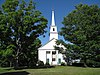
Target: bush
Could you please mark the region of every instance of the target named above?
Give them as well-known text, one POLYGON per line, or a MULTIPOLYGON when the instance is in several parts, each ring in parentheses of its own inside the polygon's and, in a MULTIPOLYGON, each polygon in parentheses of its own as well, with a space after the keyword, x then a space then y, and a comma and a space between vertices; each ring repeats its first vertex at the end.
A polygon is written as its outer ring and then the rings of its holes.
POLYGON ((45 65, 47 66, 51 66, 50 65, 47 61, 45 65))
POLYGON ((61 66, 64 66, 67 65, 63 62, 61 62, 61 66))
POLYGON ((0 66, 3 67, 10 67, 10 63, 7 61, 2 61, 4 62, 0 62, 0 66))
POLYGON ((87 66, 92 67, 100 67, 100 62, 98 62, 91 60, 87 60, 87 64, 86 62, 87 66))
POLYGON ((46 61, 45 67, 49 68, 50 66, 51 65, 47 62, 46 61))
POLYGON ((37 62, 38 66, 44 66, 44 62, 43 61, 39 61, 37 62))
POLYGON ((72 66, 83 67, 84 67, 84 63, 72 63, 72 66))

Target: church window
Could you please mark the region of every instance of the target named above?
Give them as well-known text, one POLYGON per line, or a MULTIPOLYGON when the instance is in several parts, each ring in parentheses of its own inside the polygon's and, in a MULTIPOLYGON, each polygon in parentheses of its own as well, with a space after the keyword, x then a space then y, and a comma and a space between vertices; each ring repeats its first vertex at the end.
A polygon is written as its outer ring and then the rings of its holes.
POLYGON ((50 54, 50 51, 46 51, 47 54, 50 54))
POLYGON ((53 31, 55 31, 55 28, 53 28, 53 31))
POLYGON ((61 59, 59 57, 58 62, 60 65, 61 63, 61 59))
POLYGON ((56 51, 52 51, 52 54, 56 54, 56 51))
POLYGON ((58 51, 58 54, 60 54, 60 51, 58 51))
POLYGON ((52 57, 52 61, 55 61, 57 59, 53 58, 52 57))

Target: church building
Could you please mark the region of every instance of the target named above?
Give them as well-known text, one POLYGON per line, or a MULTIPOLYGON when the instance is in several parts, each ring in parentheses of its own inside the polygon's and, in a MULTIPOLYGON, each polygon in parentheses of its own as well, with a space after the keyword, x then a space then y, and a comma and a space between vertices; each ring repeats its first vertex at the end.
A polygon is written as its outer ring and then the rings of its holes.
POLYGON ((61 62, 65 62, 63 55, 64 54, 59 53, 59 51, 57 50, 55 50, 54 46, 58 46, 56 44, 56 40, 58 40, 58 34, 57 27, 55 23, 55 18, 54 11, 52 11, 52 19, 50 29, 50 37, 48 42, 44 45, 38 49, 38 60, 43 61, 45 65, 46 61, 47 62, 51 65, 61 65, 61 62))

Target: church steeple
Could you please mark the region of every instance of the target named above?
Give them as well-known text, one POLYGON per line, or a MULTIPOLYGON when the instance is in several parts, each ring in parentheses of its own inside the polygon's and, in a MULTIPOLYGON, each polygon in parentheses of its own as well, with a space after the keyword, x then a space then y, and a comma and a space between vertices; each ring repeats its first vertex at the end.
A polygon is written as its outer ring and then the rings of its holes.
POLYGON ((53 9, 52 11, 52 19, 50 29, 50 40, 54 38, 57 39, 58 39, 58 35, 57 28, 55 24, 54 11, 53 9))

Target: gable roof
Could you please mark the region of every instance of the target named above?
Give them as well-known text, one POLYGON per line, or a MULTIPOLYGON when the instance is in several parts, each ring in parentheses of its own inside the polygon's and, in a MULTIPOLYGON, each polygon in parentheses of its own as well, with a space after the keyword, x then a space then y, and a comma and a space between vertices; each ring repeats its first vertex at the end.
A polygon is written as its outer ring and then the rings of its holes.
POLYGON ((56 46, 56 40, 58 40, 54 38, 52 39, 45 44, 39 48, 37 49, 40 50, 49 50, 47 49, 51 50, 49 49, 54 49, 54 46, 56 46))

